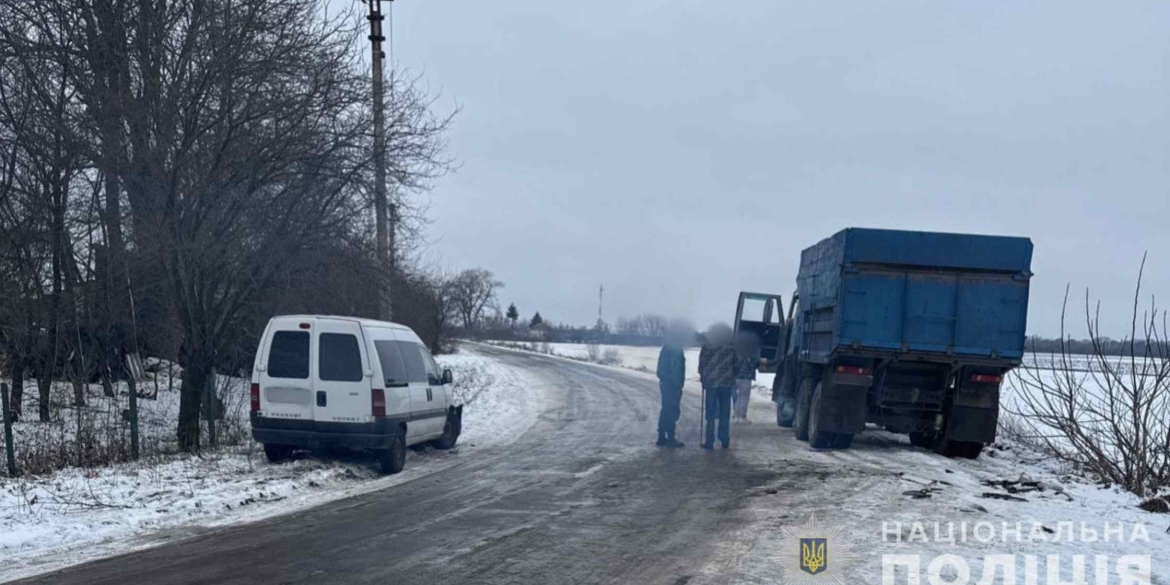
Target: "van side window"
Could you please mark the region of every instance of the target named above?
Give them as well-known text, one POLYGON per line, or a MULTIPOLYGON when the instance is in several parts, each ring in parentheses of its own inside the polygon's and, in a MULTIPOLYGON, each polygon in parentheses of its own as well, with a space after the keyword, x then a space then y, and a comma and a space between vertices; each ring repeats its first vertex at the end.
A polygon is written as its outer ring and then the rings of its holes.
POLYGON ((399 341, 399 351, 405 364, 409 382, 428 383, 427 370, 421 355, 417 349, 419 346, 413 343, 399 341))
POLYGON ((321 333, 319 337, 319 380, 326 381, 358 382, 363 379, 363 370, 357 337, 351 334, 321 333))
POLYGON ((268 358, 267 369, 268 376, 275 378, 300 379, 307 379, 309 375, 310 333, 303 331, 276 331, 273 336, 268 358))
POLYGON ((386 385, 399 385, 408 383, 409 379, 406 368, 399 350, 398 342, 391 340, 376 340, 374 344, 378 355, 386 385))
POLYGON ((427 376, 427 380, 430 385, 437 385, 441 383, 439 372, 437 367, 429 353, 423 346, 417 344, 416 348, 423 360, 427 376))

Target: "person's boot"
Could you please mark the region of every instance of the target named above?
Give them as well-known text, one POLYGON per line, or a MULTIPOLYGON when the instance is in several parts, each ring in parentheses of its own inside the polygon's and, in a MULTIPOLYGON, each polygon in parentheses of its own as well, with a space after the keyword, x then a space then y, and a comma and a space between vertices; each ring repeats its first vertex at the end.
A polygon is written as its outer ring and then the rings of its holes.
POLYGON ((668 440, 667 438, 667 434, 663 432, 658 432, 658 439, 656 445, 660 447, 669 446, 668 440))
POLYGON ((721 447, 724 449, 729 449, 730 445, 730 441, 723 441, 725 442, 721 442, 721 447))
POLYGON ((686 447, 684 443, 676 439, 673 433, 667 433, 666 442, 666 446, 672 448, 681 448, 686 447))

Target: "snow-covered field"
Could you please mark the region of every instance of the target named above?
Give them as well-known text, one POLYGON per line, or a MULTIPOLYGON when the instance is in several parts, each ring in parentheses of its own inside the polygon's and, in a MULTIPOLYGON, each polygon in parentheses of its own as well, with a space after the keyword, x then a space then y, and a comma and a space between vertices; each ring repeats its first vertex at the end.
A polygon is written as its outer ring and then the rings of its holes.
MULTIPOLYGON (((258 445, 248 439, 238 446, 196 456, 151 456, 138 462, 91 468, 69 467, 47 474, 0 481, 0 582, 92 559, 158 544, 192 530, 260 519, 405 482, 450 467, 484 447, 499 446, 515 439, 534 423, 541 402, 523 373, 476 354, 463 352, 436 358, 442 367, 453 369, 456 395, 465 405, 463 432, 457 447, 445 453, 428 447, 409 453, 405 471, 395 476, 381 476, 373 459, 358 456, 302 457, 287 464, 269 465, 258 445)), ((177 417, 178 391, 166 392, 165 382, 157 400, 142 400, 144 436, 162 446, 177 417)), ((22 423, 16 444, 36 438, 34 433, 69 433, 69 419, 56 424, 22 423)), ((233 392, 242 391, 243 380, 238 385, 224 384, 225 403, 231 404, 233 392)), ((94 412, 103 412, 99 397, 90 397, 94 412)), ((247 435, 247 410, 243 410, 243 432, 247 435)))

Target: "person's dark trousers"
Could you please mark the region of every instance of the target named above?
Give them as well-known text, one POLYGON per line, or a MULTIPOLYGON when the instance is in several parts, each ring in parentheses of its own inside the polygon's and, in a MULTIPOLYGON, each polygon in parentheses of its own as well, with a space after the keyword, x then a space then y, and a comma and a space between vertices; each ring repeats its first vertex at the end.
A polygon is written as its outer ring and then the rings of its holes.
POLYGON ((708 388, 706 392, 705 414, 706 418, 706 425, 704 443, 708 445, 713 445, 716 434, 715 423, 718 419, 718 439, 726 446, 730 441, 730 425, 731 399, 734 388, 729 386, 708 388))
POLYGON ((680 417, 680 405, 682 393, 682 388, 669 384, 660 382, 661 408, 658 423, 658 432, 665 435, 670 438, 673 438, 676 430, 676 424, 680 417))

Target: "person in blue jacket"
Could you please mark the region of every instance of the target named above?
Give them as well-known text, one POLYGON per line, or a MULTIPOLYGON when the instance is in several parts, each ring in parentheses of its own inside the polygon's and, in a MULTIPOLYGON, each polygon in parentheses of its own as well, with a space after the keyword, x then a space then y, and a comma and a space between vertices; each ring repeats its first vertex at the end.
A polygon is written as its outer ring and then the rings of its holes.
POLYGON ((661 398, 661 408, 658 423, 658 437, 657 446, 676 448, 684 447, 684 443, 675 438, 676 425, 680 415, 681 400, 685 378, 685 357, 682 347, 682 340, 674 333, 666 335, 665 343, 659 354, 657 368, 661 398))

